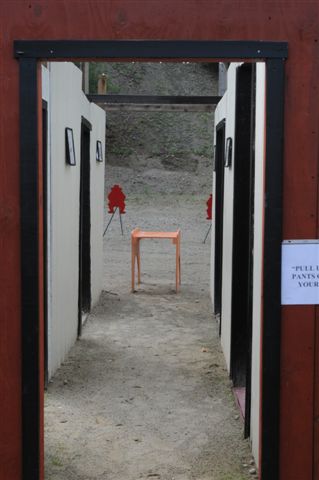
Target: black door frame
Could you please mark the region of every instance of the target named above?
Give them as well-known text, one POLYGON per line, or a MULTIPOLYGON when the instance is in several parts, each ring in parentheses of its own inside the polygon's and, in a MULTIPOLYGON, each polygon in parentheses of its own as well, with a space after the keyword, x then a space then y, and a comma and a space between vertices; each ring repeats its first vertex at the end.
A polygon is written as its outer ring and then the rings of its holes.
POLYGON ((80 168, 80 196, 79 201, 80 205, 79 212, 79 274, 78 297, 78 338, 82 333, 82 316, 83 312, 89 312, 91 308, 91 254, 90 250, 91 240, 91 204, 90 193, 91 189, 90 178, 91 177, 90 170, 90 133, 92 129, 91 123, 82 116, 81 123, 81 150, 80 159, 81 163, 80 168), (89 140, 87 143, 87 137, 89 140))
POLYGON ((215 126, 216 137, 215 141, 216 145, 214 154, 215 185, 216 185, 215 190, 215 237, 214 260, 214 311, 215 315, 219 314, 219 334, 221 334, 222 310, 221 312, 222 302, 222 266, 223 244, 223 229, 224 183, 224 169, 226 133, 226 122, 224 118, 215 126), (222 144, 219 143, 220 136, 222 139, 222 144))
POLYGON ((20 82, 20 198, 21 226, 21 310, 22 332, 22 436, 23 462, 23 480, 39 480, 40 470, 40 430, 39 327, 39 281, 38 172, 38 61, 43 60, 101 59, 140 59, 157 60, 163 58, 177 61, 183 59, 194 60, 245 59, 266 61, 266 147, 264 236, 263 291, 263 323, 262 354, 261 443, 262 447, 261 466, 263 480, 277 480, 279 475, 279 419, 280 397, 280 326, 281 312, 280 297, 281 273, 282 205, 283 124, 284 104, 284 65, 288 52, 287 42, 240 41, 114 40, 87 41, 83 40, 16 40, 14 44, 14 57, 19 60, 20 82))
POLYGON ((251 103, 251 126, 252 124, 250 143, 251 145, 249 163, 250 161, 250 169, 249 174, 250 178, 249 187, 249 195, 250 199, 249 204, 249 233, 250 231, 249 245, 248 286, 249 284, 248 299, 248 310, 247 335, 249 339, 249 343, 246 353, 247 362, 246 377, 245 420, 244 434, 246 439, 250 436, 251 428, 250 420, 251 412, 251 383, 252 379, 251 375, 252 371, 252 342, 253 310, 253 289, 254 247, 254 223, 255 207, 254 202, 255 198, 255 146, 256 126, 255 122, 256 114, 256 88, 257 84, 256 75, 256 67, 255 63, 252 67, 251 103))
POLYGON ((251 197, 252 169, 252 140, 253 142, 252 132, 255 119, 252 114, 253 102, 253 78, 254 66, 251 62, 236 67, 236 95, 235 118, 234 151, 234 166, 233 230, 232 277, 231 300, 231 338, 230 361, 230 374, 234 387, 240 387, 245 388, 245 437, 250 430, 250 404, 249 400, 250 390, 251 354, 252 332, 252 312, 250 308, 252 289, 250 283, 253 279, 250 274, 251 264, 251 236, 253 235, 251 218, 251 211, 252 201, 251 197))
POLYGON ((234 210, 233 221, 233 240, 231 306, 231 341, 230 374, 235 387, 245 385, 247 340, 246 335, 246 321, 248 310, 248 296, 247 289, 249 261, 249 230, 250 224, 249 220, 250 168, 251 134, 251 96, 252 64, 244 64, 236 68, 236 95, 235 118, 234 153, 235 160, 233 165, 234 175, 234 191, 233 206, 234 210))
POLYGON ((48 382, 48 294, 48 267, 47 269, 48 255, 47 243, 48 233, 47 211, 48 203, 48 183, 47 172, 48 156, 47 158, 48 150, 48 144, 47 140, 48 130, 48 105, 47 101, 42 99, 42 146, 43 166, 42 170, 43 178, 43 270, 44 276, 43 280, 44 290, 44 297, 43 302, 44 310, 43 314, 44 318, 44 384, 46 389, 48 382))

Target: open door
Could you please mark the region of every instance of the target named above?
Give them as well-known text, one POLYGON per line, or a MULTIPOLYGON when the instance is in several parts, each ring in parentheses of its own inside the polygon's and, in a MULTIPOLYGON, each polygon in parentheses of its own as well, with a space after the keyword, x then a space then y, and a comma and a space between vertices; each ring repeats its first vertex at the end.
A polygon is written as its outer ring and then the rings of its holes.
POLYGON ((233 234, 232 300, 231 315, 231 359, 230 372, 238 402, 245 420, 245 437, 249 436, 250 430, 251 365, 252 333, 252 303, 253 281, 253 242, 254 220, 254 145, 255 133, 254 129, 255 119, 255 66, 251 64, 245 64, 237 68, 235 129, 234 156, 234 201, 233 234))
POLYGON ((215 162, 215 177, 216 181, 215 198, 215 256, 214 287, 214 313, 219 315, 219 331, 221 334, 221 321, 222 277, 223 240, 223 220, 224 198, 224 167, 225 145, 225 120, 222 120, 216 127, 216 139, 215 162))
POLYGON ((81 132, 81 155, 80 178, 80 203, 79 226, 79 284, 78 307, 78 336, 81 336, 82 330, 82 325, 85 318, 91 307, 91 229, 90 206, 90 132, 92 128, 90 123, 82 117, 81 132))

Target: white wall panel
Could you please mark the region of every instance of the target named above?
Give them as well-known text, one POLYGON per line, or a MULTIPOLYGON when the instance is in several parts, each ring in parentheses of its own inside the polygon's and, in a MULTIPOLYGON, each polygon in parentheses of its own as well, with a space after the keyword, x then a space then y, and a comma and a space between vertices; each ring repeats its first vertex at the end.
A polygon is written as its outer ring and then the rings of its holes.
MULTIPOLYGON (((232 150, 232 162, 230 168, 225 168, 224 177, 224 204, 223 227, 223 251, 222 274, 222 317, 221 342, 228 370, 230 367, 230 350, 231 328, 231 306, 232 284, 232 263, 233 241, 233 206, 234 184, 234 147, 232 150)), ((227 108, 226 129, 225 138, 232 137, 234 146, 235 124, 235 108, 236 86, 236 70, 240 63, 232 63, 229 67, 228 71, 227 86, 227 108)))
MULTIPOLYGON (((251 436, 252 452, 258 465, 259 459, 259 429, 260 407, 260 377, 261 355, 261 321, 262 299, 262 270, 263 248, 264 194, 265 105, 265 63, 258 63, 256 67, 256 95, 255 142, 255 168, 254 225, 254 248, 253 285, 252 351, 251 408, 251 436)), ((232 271, 233 227, 234 158, 234 148, 233 151, 232 168, 225 168, 224 189, 223 246, 223 271, 222 294, 222 319, 221 342, 228 369, 230 365, 231 319, 232 271)), ((236 77, 236 68, 241 64, 233 62, 228 69, 227 91, 217 107, 215 114, 215 126, 222 118, 226 118, 226 138, 231 137, 234 141, 235 129, 236 77)), ((214 303, 214 270, 215 210, 213 210, 211 281, 211 290, 212 300, 214 303)), ((216 187, 214 174, 213 181, 213 193, 215 198, 216 187)))
POLYGON ((49 321, 48 358, 49 378, 54 373, 67 354, 77 337, 78 311, 79 237, 79 210, 81 143, 81 122, 82 116, 92 124, 91 143, 91 269, 92 304, 97 301, 101 290, 101 282, 103 213, 104 163, 97 165, 95 153, 97 136, 101 140, 104 148, 105 126, 105 112, 97 106, 91 106, 82 90, 82 73, 72 62, 57 62, 49 64, 50 130, 51 143, 50 150, 51 189, 50 194, 51 236, 50 259, 51 281, 49 294, 51 298, 51 311, 49 321), (65 127, 73 128, 76 160, 76 166, 67 165, 65 159, 65 127))
POLYGON ((81 121, 82 107, 79 94, 81 90, 81 73, 72 63, 52 63, 50 67, 51 89, 51 204, 52 230, 52 247, 51 251, 52 269, 52 307, 51 332, 48 343, 49 353, 49 377, 55 371, 63 360, 76 339, 77 335, 78 307, 79 239, 79 201, 81 121), (73 129, 76 160, 76 166, 67 165, 65 161, 65 126, 73 129))
POLYGON ((105 162, 101 163, 96 161, 96 144, 97 140, 102 142, 103 157, 104 159, 105 147, 105 111, 100 108, 96 105, 92 103, 90 106, 90 117, 92 125, 91 138, 91 284, 92 306, 98 301, 101 291, 103 271, 103 234, 104 202, 104 176, 105 162))
POLYGON ((255 212, 254 219, 254 254, 253 277, 253 317, 252 340, 252 379, 251 388, 252 392, 251 403, 251 438, 253 454, 258 465, 259 457, 259 428, 260 406, 260 392, 261 326, 262 294, 262 274, 263 252, 264 209, 264 179, 265 157, 264 153, 265 145, 265 63, 257 63, 256 76, 256 120, 255 129, 256 133, 255 140, 255 187, 254 208, 255 212))
MULTIPOLYGON (((214 309, 215 302, 214 295, 214 283, 215 253, 216 225, 216 175, 213 171, 212 188, 212 195, 213 199, 212 208, 212 221, 211 244, 211 264, 210 283, 211 301, 212 299, 213 309, 214 309)), ((214 134, 214 147, 216 147, 216 127, 222 120, 226 118, 227 114, 227 91, 218 104, 215 111, 214 118, 215 131, 214 134)))
MULTIPOLYGON (((42 77, 41 81, 42 85, 42 99, 46 101, 47 113, 47 150, 46 181, 46 185, 47 189, 46 194, 47 198, 46 207, 46 212, 45 212, 47 224, 46 226, 47 230, 47 240, 46 251, 47 255, 45 269, 46 267, 47 295, 46 303, 47 313, 46 311, 47 319, 47 335, 50 336, 52 331, 52 281, 51 248, 52 244, 51 237, 51 220, 52 222, 51 213, 51 104, 50 73, 49 68, 42 66, 42 77)), ((48 362, 50 362, 51 351, 48 351, 48 362)))

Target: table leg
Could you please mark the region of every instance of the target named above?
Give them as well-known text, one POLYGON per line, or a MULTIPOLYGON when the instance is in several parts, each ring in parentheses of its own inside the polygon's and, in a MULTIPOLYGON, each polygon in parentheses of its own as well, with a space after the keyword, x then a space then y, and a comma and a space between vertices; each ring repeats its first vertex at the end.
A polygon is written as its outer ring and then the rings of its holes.
POLYGON ((131 282, 132 292, 134 292, 135 288, 135 248, 136 248, 135 245, 136 241, 132 236, 131 243, 131 282))
POLYGON ((121 229, 121 233, 123 236, 123 229, 122 220, 122 216, 120 212, 120 209, 119 211, 120 225, 121 229))
POLYGON ((136 249, 137 251, 137 260, 138 278, 138 284, 142 283, 141 282, 141 270, 140 253, 140 241, 138 238, 137 243, 136 249))
POLYGON ((178 238, 176 241, 176 293, 178 292, 179 282, 179 260, 178 243, 178 238))

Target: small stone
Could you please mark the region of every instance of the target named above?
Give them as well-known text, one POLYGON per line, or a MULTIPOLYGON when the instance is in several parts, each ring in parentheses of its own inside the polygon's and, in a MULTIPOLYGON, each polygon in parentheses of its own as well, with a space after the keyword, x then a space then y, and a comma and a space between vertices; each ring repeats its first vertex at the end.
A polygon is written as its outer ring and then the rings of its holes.
POLYGON ((63 419, 65 420, 61 420, 60 423, 67 423, 67 420, 63 419))
POLYGON ((254 465, 255 463, 254 459, 251 459, 249 462, 250 465, 254 465))
POLYGON ((245 469, 246 467, 247 469, 248 465, 247 463, 243 463, 242 465, 245 469))
POLYGON ((235 418, 235 420, 239 420, 240 416, 238 415, 236 415, 235 418))
POLYGON ((68 384, 68 380, 66 379, 64 379, 63 384, 66 385, 68 384))
POLYGON ((249 474, 253 475, 256 474, 256 469, 254 468, 250 468, 249 470, 249 474))

